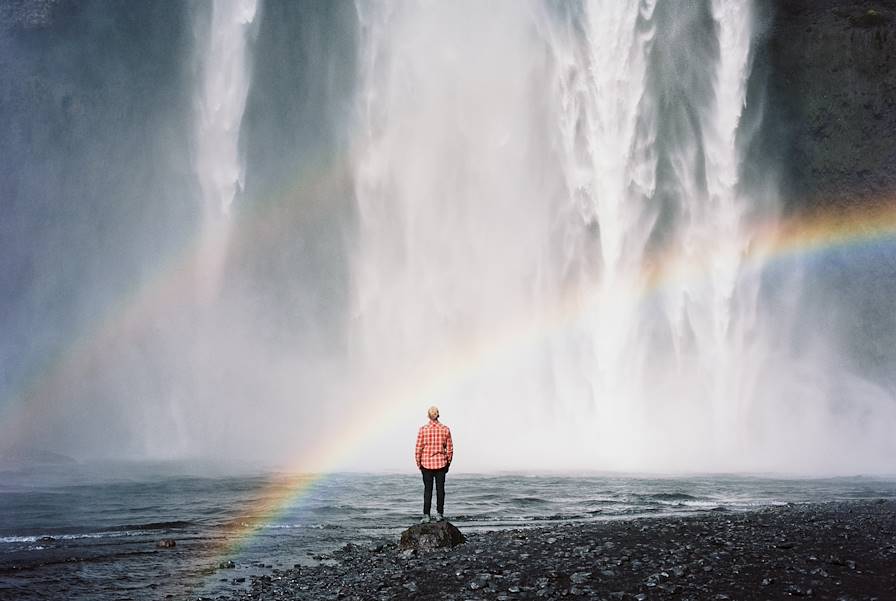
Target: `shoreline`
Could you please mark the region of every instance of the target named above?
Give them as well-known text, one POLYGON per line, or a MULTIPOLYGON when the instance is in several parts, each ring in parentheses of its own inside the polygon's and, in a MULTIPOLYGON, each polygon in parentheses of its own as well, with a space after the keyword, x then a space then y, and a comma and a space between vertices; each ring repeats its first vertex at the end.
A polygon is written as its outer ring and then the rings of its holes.
POLYGON ((896 500, 881 499, 765 507, 743 512, 715 511, 689 516, 658 516, 464 534, 468 542, 457 547, 420 554, 398 551, 397 541, 365 549, 349 543, 325 559, 330 560, 311 567, 300 566, 251 577, 248 589, 220 600, 279 599, 493 599, 497 600, 571 598, 645 601, 649 599, 770 599, 800 597, 837 600, 896 599, 896 500))

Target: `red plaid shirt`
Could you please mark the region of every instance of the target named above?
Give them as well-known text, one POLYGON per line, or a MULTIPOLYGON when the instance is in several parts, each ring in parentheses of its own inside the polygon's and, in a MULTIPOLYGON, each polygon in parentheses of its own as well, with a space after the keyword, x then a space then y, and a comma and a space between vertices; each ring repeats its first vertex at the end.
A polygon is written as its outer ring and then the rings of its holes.
POLYGON ((438 470, 443 468, 453 460, 453 444, 449 428, 436 420, 430 420, 429 423, 419 429, 415 450, 415 460, 418 468, 424 468, 432 470, 438 470))

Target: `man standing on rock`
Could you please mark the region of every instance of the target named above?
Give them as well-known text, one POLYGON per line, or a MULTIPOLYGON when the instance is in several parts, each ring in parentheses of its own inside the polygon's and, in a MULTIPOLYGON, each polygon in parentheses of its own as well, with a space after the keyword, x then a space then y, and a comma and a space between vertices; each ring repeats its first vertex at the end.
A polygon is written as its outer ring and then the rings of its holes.
POLYGON ((446 426, 439 422, 439 411, 437 407, 433 406, 428 409, 429 422, 420 428, 415 447, 415 461, 422 474, 424 485, 424 502, 422 524, 432 521, 430 516, 433 481, 435 481, 437 497, 437 512, 436 521, 443 521, 445 490, 445 477, 453 458, 453 446, 450 429, 446 426))

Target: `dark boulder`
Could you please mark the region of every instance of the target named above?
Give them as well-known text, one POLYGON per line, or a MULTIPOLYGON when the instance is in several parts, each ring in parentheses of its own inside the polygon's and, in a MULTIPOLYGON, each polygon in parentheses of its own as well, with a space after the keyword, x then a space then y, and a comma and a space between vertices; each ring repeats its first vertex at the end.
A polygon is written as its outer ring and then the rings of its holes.
POLYGON ((414 550, 420 552, 446 547, 452 547, 464 543, 465 539, 462 533, 454 526, 446 521, 415 525, 402 532, 399 545, 401 550, 414 550))

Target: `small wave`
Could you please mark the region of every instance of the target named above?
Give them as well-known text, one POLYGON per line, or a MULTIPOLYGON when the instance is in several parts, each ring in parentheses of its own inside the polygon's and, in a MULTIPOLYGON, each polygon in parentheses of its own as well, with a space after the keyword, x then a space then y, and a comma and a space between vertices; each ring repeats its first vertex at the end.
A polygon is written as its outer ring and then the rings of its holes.
POLYGON ((510 499, 511 502, 526 506, 533 505, 542 505, 548 503, 548 501, 540 497, 529 496, 527 497, 517 497, 510 499))
POLYGON ((466 499, 473 502, 478 501, 502 500, 506 499, 506 494, 501 493, 497 492, 479 492, 477 493, 469 493, 466 495, 466 499))
POLYGON ((33 535, 13 535, 0 537, 0 544, 47 542, 87 539, 115 538, 133 536, 140 536, 152 531, 183 529, 192 526, 194 522, 184 521, 165 521, 115 526, 96 531, 76 533, 45 533, 33 535))
POLYGON ((661 501, 695 501, 704 500, 707 498, 695 496, 685 493, 677 493, 665 493, 639 494, 635 495, 637 498, 645 500, 661 501))
POLYGON ((632 516, 651 513, 657 513, 661 512, 665 510, 660 507, 652 506, 639 506, 637 507, 628 507, 620 509, 617 513, 617 515, 628 515, 632 516))
POLYGON ((5 536, 0 538, 0 543, 32 543, 37 541, 41 537, 33 536, 5 536))
POLYGON ((186 528, 194 525, 193 522, 180 520, 176 520, 174 521, 153 522, 144 524, 126 525, 109 529, 114 531, 123 530, 139 530, 143 531, 154 530, 169 530, 186 528))
MULTIPOLYGON (((539 516, 533 516, 529 519, 533 521, 570 521, 580 517, 576 515, 554 514, 555 515, 539 516)), ((528 518, 520 518, 522 519, 526 519, 528 518)))
POLYGON ((72 534, 51 534, 31 535, 9 536, 0 537, 0 544, 32 543, 39 542, 47 542, 89 539, 116 538, 134 536, 141 536, 145 533, 141 531, 104 531, 102 532, 95 532, 72 534))
POLYGON ((617 505, 621 502, 618 498, 594 498, 583 501, 584 504, 589 505, 605 505, 603 506, 617 505))
POLYGON ((275 530, 286 529, 340 529, 343 527, 338 524, 304 523, 296 523, 278 524, 267 524, 259 525, 258 528, 263 529, 271 529, 275 530))

